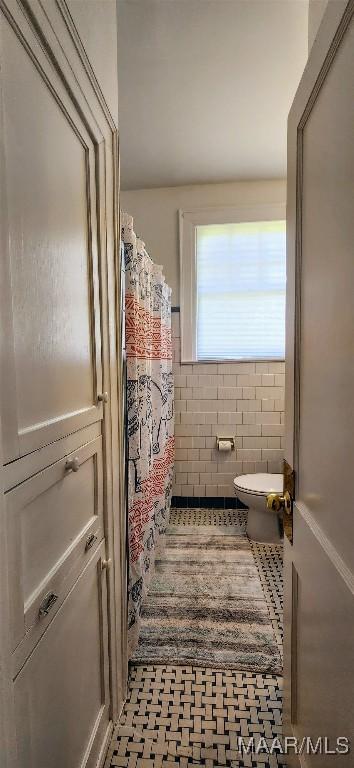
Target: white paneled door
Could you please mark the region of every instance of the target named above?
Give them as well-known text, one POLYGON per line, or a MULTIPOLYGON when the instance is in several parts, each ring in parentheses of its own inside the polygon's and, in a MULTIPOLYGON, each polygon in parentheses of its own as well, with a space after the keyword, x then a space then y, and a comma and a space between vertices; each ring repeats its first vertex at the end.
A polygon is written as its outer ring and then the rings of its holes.
POLYGON ((0 0, 1 172, 1 281, 0 310, 1 330, 0 407, 2 441, 0 524, 5 550, 1 563, 0 612, 5 605, 8 625, 0 637, 0 696, 6 688, 2 714, 7 720, 10 747, 0 755, 16 768, 91 768, 102 764, 106 747, 124 696, 124 592, 124 519, 119 521, 122 471, 119 450, 121 422, 119 404, 119 258, 117 117, 106 104, 116 104, 116 3, 91 0, 88 26, 82 3, 63 0, 0 0), (103 92, 87 50, 94 52, 96 70, 102 74, 101 58, 110 43, 114 77, 111 92, 103 92))
POLYGON ((354 104, 353 97, 354 47, 353 1, 330 0, 289 116, 287 237, 288 244, 286 391, 286 460, 295 471, 295 500, 293 506, 293 544, 285 539, 285 732, 300 741, 309 737, 317 747, 317 753, 308 745, 301 756, 288 755, 288 764, 326 768, 352 766, 354 744, 354 521, 351 483, 354 457, 354 215, 354 104), (351 753, 346 754, 346 739, 351 740, 351 753))

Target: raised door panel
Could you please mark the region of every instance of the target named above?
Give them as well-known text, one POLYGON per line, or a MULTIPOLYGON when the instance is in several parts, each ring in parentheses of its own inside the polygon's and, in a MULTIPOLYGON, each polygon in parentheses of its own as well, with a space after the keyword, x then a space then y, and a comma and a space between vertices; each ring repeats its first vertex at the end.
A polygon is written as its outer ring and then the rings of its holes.
POLYGON ((98 754, 109 728, 108 704, 109 700, 108 680, 106 571, 102 571, 102 559, 104 555, 104 542, 93 556, 24 666, 14 680, 14 694, 19 755, 18 768, 86 768, 92 768, 97 765, 98 754))
MULTIPOLYGON (((39 473, 6 494, 10 589, 12 594, 12 646, 14 650, 29 633, 25 643, 27 652, 52 617, 41 611, 41 607, 49 592, 53 592, 59 607, 78 568, 82 568, 89 550, 103 538, 103 498, 101 438, 98 438, 39 473)), ((56 607, 51 604, 51 615, 56 607)))
POLYGON ((4 305, 8 335, 8 366, 4 369, 6 380, 2 402, 5 438, 5 462, 24 455, 102 417, 102 406, 97 399, 102 387, 101 370, 101 333, 97 221, 98 191, 96 187, 99 176, 97 146, 89 126, 84 125, 77 108, 35 38, 32 46, 29 32, 25 47, 18 31, 3 19, 1 33, 4 141, 6 163, 3 196, 6 203, 7 225, 7 251, 6 292, 11 298, 11 311, 4 305))

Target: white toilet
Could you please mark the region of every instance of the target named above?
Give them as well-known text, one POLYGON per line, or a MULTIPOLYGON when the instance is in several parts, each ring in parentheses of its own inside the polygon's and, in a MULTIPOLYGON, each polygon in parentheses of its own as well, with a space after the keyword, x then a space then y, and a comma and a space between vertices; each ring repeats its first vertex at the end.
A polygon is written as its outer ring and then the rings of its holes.
POLYGON ((268 494, 272 492, 282 494, 283 490, 283 474, 257 473, 255 474, 240 475, 234 479, 234 486, 236 495, 249 509, 247 527, 247 535, 253 540, 261 542, 271 542, 275 543, 280 541, 280 536, 278 514, 267 508, 266 498, 268 494))

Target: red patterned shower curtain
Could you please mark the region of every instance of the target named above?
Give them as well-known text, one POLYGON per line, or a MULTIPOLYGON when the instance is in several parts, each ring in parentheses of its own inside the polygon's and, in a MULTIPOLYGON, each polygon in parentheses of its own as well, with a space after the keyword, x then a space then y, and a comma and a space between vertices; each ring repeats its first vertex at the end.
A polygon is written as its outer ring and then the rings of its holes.
POLYGON ((129 564, 129 601, 128 605, 129 649, 131 656, 138 642, 140 613, 143 599, 153 571, 155 557, 169 518, 174 457, 174 412, 171 329, 171 290, 166 284, 161 267, 154 265, 146 251, 144 244, 133 232, 133 217, 122 213, 122 238, 124 245, 125 273, 125 305, 126 327, 128 440, 128 508, 129 564))

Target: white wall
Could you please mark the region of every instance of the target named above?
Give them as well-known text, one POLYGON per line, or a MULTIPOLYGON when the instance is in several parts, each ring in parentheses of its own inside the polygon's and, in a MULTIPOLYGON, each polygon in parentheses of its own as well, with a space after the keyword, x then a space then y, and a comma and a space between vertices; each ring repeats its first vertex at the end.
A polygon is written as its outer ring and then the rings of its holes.
POLYGON ((134 217, 134 230, 145 242, 147 250, 155 263, 163 265, 166 279, 172 290, 172 305, 179 306, 179 261, 178 238, 178 210, 199 207, 223 206, 254 203, 286 203, 286 181, 276 180, 272 181, 244 182, 187 186, 128 191, 121 193, 121 208, 134 217))
POLYGON ((308 52, 310 53, 311 49, 317 33, 329 0, 309 0, 308 21, 308 52))

